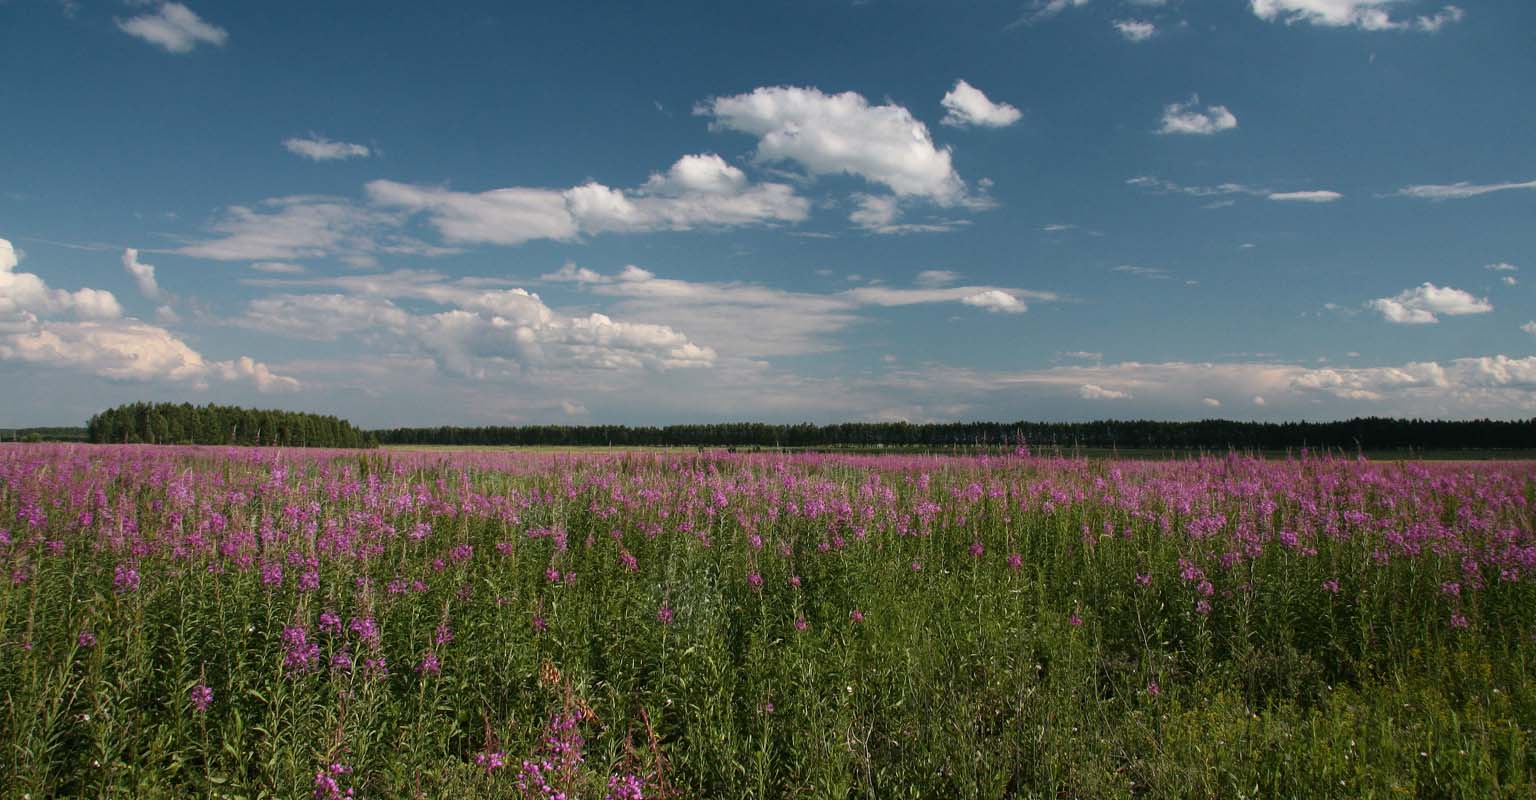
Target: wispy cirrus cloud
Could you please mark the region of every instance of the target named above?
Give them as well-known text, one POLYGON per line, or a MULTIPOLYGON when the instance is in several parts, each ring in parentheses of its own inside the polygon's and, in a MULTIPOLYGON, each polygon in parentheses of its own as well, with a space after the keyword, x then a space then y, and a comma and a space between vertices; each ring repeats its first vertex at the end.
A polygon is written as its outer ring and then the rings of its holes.
POLYGON ((1412 31, 1434 33, 1451 24, 1461 21, 1465 15, 1463 9, 1454 5, 1447 5, 1433 13, 1406 18, 1394 18, 1388 12, 1388 8, 1402 0, 1251 0, 1251 9, 1260 19, 1285 23, 1289 25, 1302 23, 1327 27, 1353 27, 1370 31, 1412 31))
POLYGON ((295 137, 284 140, 282 144, 289 152, 313 161, 325 161, 344 160, 354 158, 366 158, 373 154, 369 147, 359 144, 331 140, 315 134, 304 137, 295 137))
POLYGON ((1394 194, 1418 199, 1441 200, 1464 199, 1491 193, 1508 191, 1536 189, 1536 180, 1518 182, 1504 182, 1480 184, 1461 182, 1450 184, 1429 184, 1413 185, 1401 188, 1394 194))

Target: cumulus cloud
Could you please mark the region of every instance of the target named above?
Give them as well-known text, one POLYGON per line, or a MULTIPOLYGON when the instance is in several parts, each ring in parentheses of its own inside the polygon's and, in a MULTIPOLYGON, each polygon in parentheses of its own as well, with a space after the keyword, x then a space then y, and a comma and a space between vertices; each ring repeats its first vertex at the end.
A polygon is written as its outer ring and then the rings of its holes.
POLYGON ((353 158, 368 158, 372 152, 369 147, 358 144, 330 140, 322 136, 312 134, 305 138, 295 137, 284 140, 283 145, 289 152, 313 161, 343 160, 353 158))
POLYGON ((109 291, 85 288, 73 292, 50 288, 43 279, 35 274, 15 271, 20 262, 17 252, 9 240, 0 238, 0 331, 8 331, 35 324, 39 317, 70 315, 83 320, 114 319, 122 316, 122 309, 114 295, 109 291))
POLYGON ((1277 192, 1268 194, 1268 199, 1275 201, 1313 203, 1331 203, 1343 198, 1342 194, 1334 191, 1326 190, 1308 190, 1306 191, 1277 192))
POLYGON ((1114 21, 1114 28, 1127 40, 1133 42, 1141 42, 1152 38, 1157 32, 1156 26, 1152 22, 1127 19, 1114 21))
POLYGON ((1433 13, 1410 18, 1392 18, 1386 8, 1401 0, 1251 0, 1251 9, 1260 19, 1294 24, 1301 23, 1330 27, 1353 27, 1373 31, 1416 31, 1433 33, 1464 18, 1464 11, 1456 5, 1448 5, 1433 13))
POLYGON ((1486 299, 1479 299, 1467 292, 1449 287, 1439 287, 1428 281, 1421 285, 1404 291, 1395 296, 1371 300, 1367 306, 1380 312, 1386 321, 1402 324, 1433 324, 1438 322, 1439 315, 1457 316, 1490 312, 1493 308, 1486 299))
MULTIPOLYGON (((11 242, 0 238, 0 359, 82 371, 111 379, 139 381, 164 380, 204 385, 210 379, 252 381, 260 391, 282 391, 298 388, 297 381, 272 373, 265 365, 245 357, 229 362, 210 362, 169 330, 131 318, 122 318, 122 310, 111 292, 86 288, 71 292, 49 288, 39 276, 14 271, 19 262, 11 242)), ((123 254, 124 267, 138 263, 132 248, 123 254)), ((137 280, 141 274, 128 267, 137 280)), ((153 281, 152 267, 147 276, 153 281)))
POLYGON ((146 298, 152 300, 159 299, 161 293, 155 277, 155 266, 139 261, 137 249, 128 248, 123 251, 122 262, 125 269, 133 278, 140 292, 146 298))
POLYGON ((364 187, 371 201, 379 206, 426 214, 430 222, 448 242, 514 245, 537 239, 569 241, 584 233, 635 232, 798 222, 808 217, 809 202, 785 183, 751 183, 741 170, 713 154, 684 155, 664 173, 654 173, 641 187, 622 191, 594 181, 564 190, 515 187, 472 193, 379 180, 364 187))
POLYGON ((941 104, 947 111, 940 124, 958 127, 974 126, 987 127, 1005 127, 1015 123, 1023 116, 1019 109, 1007 103, 994 103, 985 94, 962 79, 957 81, 953 88, 941 98, 941 104))
POLYGON ((1188 101, 1182 103, 1176 102, 1165 106, 1158 134, 1210 135, 1233 129, 1238 125, 1237 118, 1223 105, 1207 105, 1204 110, 1200 110, 1198 96, 1192 95, 1188 101))
POLYGON ((1515 190, 1527 190, 1536 189, 1536 180, 1520 182, 1506 182, 1483 184, 1474 184, 1467 182, 1459 182, 1451 184, 1434 184, 1414 185, 1398 189, 1397 195, 1431 200, 1465 199, 1490 193, 1515 190))
POLYGON ((711 128, 743 132, 759 138, 754 157, 761 163, 793 162, 813 175, 848 174, 885 186, 899 196, 922 197, 945 205, 966 201, 966 186, 953 167, 950 149, 935 147, 927 126, 915 119, 907 109, 896 104, 871 105, 858 93, 826 94, 815 88, 778 86, 757 88, 750 93, 713 98, 697 105, 693 112, 711 118, 711 128))
POLYGON ((998 289, 990 289, 960 298, 960 302, 966 305, 982 308, 988 311, 1003 313, 1022 313, 1027 311, 1027 305, 1012 294, 998 289))
POLYGON ((228 38, 227 31, 205 21, 183 4, 174 2, 164 2, 153 11, 124 20, 117 20, 118 27, 124 32, 160 47, 168 52, 180 54, 191 52, 198 44, 222 46, 228 38))
POLYGON ((1085 399, 1128 399, 1134 396, 1130 393, 1111 389, 1107 389, 1096 384, 1083 384, 1079 390, 1079 396, 1085 399))
POLYGON ((349 337, 395 346, 407 344, 432 357, 443 371, 472 378, 516 377, 531 369, 664 369, 712 366, 716 351, 696 344, 686 335, 670 326, 617 320, 605 314, 566 315, 549 308, 538 295, 524 289, 489 286, 473 280, 449 280, 433 273, 398 272, 293 282, 289 285, 332 287, 343 291, 302 294, 282 294, 251 300, 237 324, 293 338, 328 340, 349 337), (440 308, 428 311, 409 310, 396 302, 401 300, 429 303, 440 308))

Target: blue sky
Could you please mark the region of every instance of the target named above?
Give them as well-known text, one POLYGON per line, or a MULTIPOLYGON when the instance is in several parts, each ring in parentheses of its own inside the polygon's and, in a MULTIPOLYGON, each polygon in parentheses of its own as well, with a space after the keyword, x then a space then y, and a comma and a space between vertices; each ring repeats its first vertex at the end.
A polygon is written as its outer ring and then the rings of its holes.
POLYGON ((0 1, 0 425, 71 424, 108 405, 142 398, 236 403, 337 413, 365 425, 618 422, 1164 418, 1325 419, 1362 415, 1536 417, 1536 146, 1535 4, 1517 0, 1451 5, 1435 0, 1052 0, 1012 2, 417 4, 0 1))

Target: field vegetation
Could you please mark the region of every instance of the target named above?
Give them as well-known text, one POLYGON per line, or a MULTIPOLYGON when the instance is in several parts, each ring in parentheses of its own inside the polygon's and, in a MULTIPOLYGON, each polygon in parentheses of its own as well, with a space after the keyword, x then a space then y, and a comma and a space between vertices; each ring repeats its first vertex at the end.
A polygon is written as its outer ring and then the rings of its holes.
POLYGON ((1531 797, 1536 790, 1536 464, 1377 462, 1354 458, 1087 460, 1013 453, 964 457, 645 451, 563 453, 350 451, 0 444, 0 793, 7 797, 1002 798, 1531 797))

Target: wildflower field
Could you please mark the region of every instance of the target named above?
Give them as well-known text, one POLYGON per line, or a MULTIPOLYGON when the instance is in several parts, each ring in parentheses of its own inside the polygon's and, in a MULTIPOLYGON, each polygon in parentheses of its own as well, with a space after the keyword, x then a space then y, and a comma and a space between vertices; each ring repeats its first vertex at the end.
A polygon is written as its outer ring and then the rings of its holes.
POLYGON ((0 797, 482 798, 1523 797, 1536 793, 1536 463, 1385 463, 1316 457, 1135 462, 1034 457, 882 457, 675 452, 537 453, 288 451, 150 446, 0 445, 0 797))

